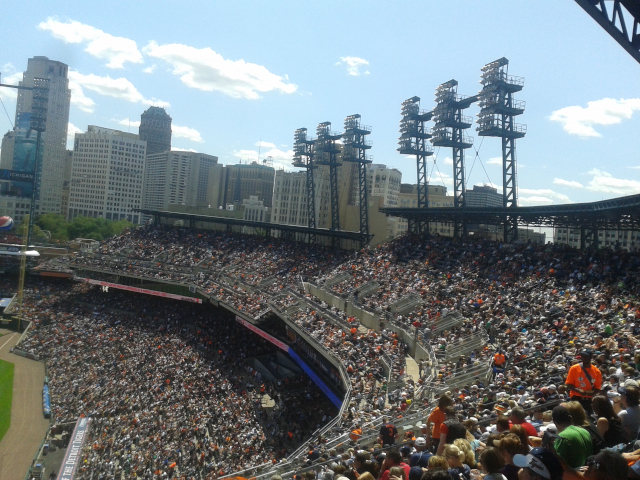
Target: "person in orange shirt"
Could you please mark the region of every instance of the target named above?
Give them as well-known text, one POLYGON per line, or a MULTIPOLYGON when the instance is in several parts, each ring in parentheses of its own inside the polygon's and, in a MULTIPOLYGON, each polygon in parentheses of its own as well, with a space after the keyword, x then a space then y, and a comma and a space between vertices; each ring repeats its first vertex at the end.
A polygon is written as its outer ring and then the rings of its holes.
POLYGON ((590 349, 583 349, 580 354, 581 363, 572 366, 569 371, 566 378, 565 383, 569 392, 571 399, 579 401, 589 415, 593 413, 591 402, 593 397, 598 394, 602 386, 602 375, 598 368, 591 364, 593 353, 590 349))
POLYGON ((453 400, 448 395, 444 394, 440 398, 438 402, 438 407, 434 409, 427 419, 427 429, 432 428, 432 434, 427 436, 427 441, 428 445, 432 450, 436 448, 440 441, 440 435, 441 437, 440 428, 441 424, 445 421, 445 416, 444 411, 447 406, 453 406, 454 404, 453 400))

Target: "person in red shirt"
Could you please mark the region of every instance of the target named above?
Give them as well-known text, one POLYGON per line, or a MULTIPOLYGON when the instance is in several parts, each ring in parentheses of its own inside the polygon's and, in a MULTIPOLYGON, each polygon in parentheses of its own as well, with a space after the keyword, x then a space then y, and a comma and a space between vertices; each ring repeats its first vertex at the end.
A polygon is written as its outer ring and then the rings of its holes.
POLYGON ((402 455, 398 449, 393 448, 388 451, 384 461, 381 467, 381 469, 383 472, 380 480, 389 480, 389 468, 396 466, 402 467, 405 471, 406 476, 405 477, 407 480, 409 477, 409 473, 411 468, 408 464, 404 463, 402 455))
POLYGON ((538 435, 536 428, 530 423, 526 421, 526 413, 522 407, 515 407, 511 410, 511 414, 509 417, 511 424, 516 425, 521 425, 527 434, 527 437, 537 437, 538 435))

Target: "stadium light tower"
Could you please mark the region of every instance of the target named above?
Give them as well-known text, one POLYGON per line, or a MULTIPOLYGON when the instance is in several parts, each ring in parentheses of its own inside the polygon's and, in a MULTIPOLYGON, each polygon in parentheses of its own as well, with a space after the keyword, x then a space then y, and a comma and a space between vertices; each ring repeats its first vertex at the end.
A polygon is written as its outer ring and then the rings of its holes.
MULTIPOLYGON (((337 168, 340 164, 338 161, 338 154, 341 148, 335 143, 342 138, 342 133, 331 131, 331 122, 322 122, 317 126, 316 155, 316 164, 329 166, 330 186, 331 230, 334 231, 340 230, 339 205, 338 183, 337 168)), ((336 248, 340 248, 340 239, 332 235, 332 247, 336 248)))
MULTIPOLYGON (((432 118, 434 112, 420 111, 420 97, 415 96, 402 102, 400 129, 399 146, 397 150, 400 154, 416 156, 417 170, 418 209, 423 210, 428 208, 428 188, 427 165, 427 157, 433 155, 433 149, 427 141, 432 136, 430 130, 425 127, 425 122, 432 118)), ((429 234, 429 222, 417 218, 409 221, 409 230, 418 233, 425 231, 429 234)))
MULTIPOLYGON (((315 186, 314 179, 314 169, 317 168, 314 162, 314 147, 315 141, 307 136, 307 128, 298 128, 294 134, 294 148, 293 167, 306 168, 306 184, 308 225, 309 229, 316 230, 315 186)), ((316 243, 316 234, 311 230, 308 236, 308 241, 311 245, 316 243)))
POLYGON ((35 155, 35 165, 33 177, 32 192, 28 226, 26 234, 26 245, 30 244, 35 213, 35 202, 39 194, 39 176, 38 171, 40 162, 42 135, 46 128, 46 124, 48 107, 49 88, 50 80, 47 78, 34 78, 34 87, 28 87, 0 83, 0 87, 4 87, 13 88, 21 90, 32 90, 32 103, 30 119, 30 129, 36 131, 37 135, 35 155))
MULTIPOLYGON (((470 128, 473 122, 473 118, 462 115, 463 110, 467 108, 477 100, 477 96, 464 97, 457 94, 458 82, 453 79, 438 86, 436 90, 436 100, 437 104, 433 112, 434 127, 431 143, 435 146, 452 148, 454 189, 454 208, 466 207, 465 165, 464 160, 464 150, 471 147, 474 139, 464 134, 464 130, 470 128)), ((454 228, 454 236, 466 236, 466 224, 456 217, 454 228)))
MULTIPOLYGON (((509 61, 503 57, 482 67, 481 82, 483 87, 478 96, 481 109, 477 122, 477 131, 479 136, 501 137, 502 141, 503 176, 503 207, 508 208, 517 208, 517 176, 516 153, 516 139, 524 137, 526 133, 526 125, 514 123, 514 117, 524 112, 525 102, 513 99, 513 93, 523 90, 524 78, 508 75, 508 68, 509 61)), ((504 219, 504 241, 509 242, 517 239, 518 235, 517 215, 506 215, 504 219)))
POLYGON ((371 142, 366 140, 366 135, 371 134, 371 127, 361 124, 361 116, 358 114, 347 116, 344 123, 344 138, 343 161, 357 163, 358 169, 360 228, 361 239, 360 244, 361 249, 369 240, 369 231, 368 204, 367 197, 368 193, 366 165, 372 163, 372 157, 365 152, 372 147, 371 142))
POLYGON ((20 329, 22 315, 24 284, 26 273, 26 259, 27 247, 31 242, 31 238, 35 214, 35 204, 39 194, 39 168, 41 151, 42 135, 46 128, 47 113, 48 109, 49 86, 50 80, 47 78, 34 78, 34 87, 29 87, 10 85, 0 83, 0 86, 26 90, 32 90, 32 104, 30 122, 30 129, 37 132, 31 201, 27 226, 27 230, 24 234, 24 240, 21 255, 21 261, 18 291, 18 303, 19 307, 18 326, 18 332, 20 329))

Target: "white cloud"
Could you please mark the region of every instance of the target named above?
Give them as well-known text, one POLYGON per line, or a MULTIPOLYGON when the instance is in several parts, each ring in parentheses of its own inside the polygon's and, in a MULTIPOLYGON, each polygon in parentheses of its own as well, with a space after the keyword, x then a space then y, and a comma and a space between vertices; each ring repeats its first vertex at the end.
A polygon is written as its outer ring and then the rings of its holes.
POLYGON ((561 123, 564 130, 569 134, 584 137, 599 137, 603 136, 592 127, 599 125, 612 125, 631 118, 634 112, 640 110, 640 98, 618 100, 610 98, 605 98, 600 100, 588 102, 587 107, 575 106, 569 106, 553 112, 550 117, 551 120, 561 123))
POLYGON ((486 163, 489 165, 498 165, 502 166, 503 162, 503 161, 502 157, 493 157, 486 161, 486 163))
POLYGON ((149 74, 153 73, 156 69, 157 66, 155 64, 151 66, 144 69, 143 70, 144 73, 148 73, 149 74))
MULTIPOLYGON (((194 142, 204 143, 201 134, 196 130, 192 128, 178 125, 172 123, 172 138, 184 138, 194 142)), ((128 118, 125 118, 120 120, 112 119, 120 125, 127 127, 133 127, 138 128, 141 122, 138 120, 132 120, 128 118)), ((192 151, 191 149, 184 151, 192 151)), ((183 148, 178 150, 184 150, 183 148)))
MULTIPOLYGON (((571 201, 567 195, 554 191, 550 189, 537 189, 519 188, 518 191, 519 195, 532 196, 528 199, 536 199, 545 198, 552 203, 556 200, 565 203, 570 203, 571 201)), ((524 197, 519 196, 519 200, 522 200, 524 197)))
POLYGON ((192 128, 183 126, 179 126, 172 123, 172 136, 175 138, 185 138, 191 141, 201 143, 205 143, 201 136, 200 132, 192 128))
POLYGON ((453 187, 453 177, 446 173, 440 172, 436 169, 437 170, 433 171, 429 179, 429 185, 442 185, 446 186, 453 187))
POLYGON ((132 120, 129 118, 123 118, 125 119, 118 120, 114 119, 118 124, 127 127, 132 127, 137 128, 141 125, 139 120, 132 120))
POLYGON ((75 71, 68 71, 68 78, 77 85, 76 89, 79 95, 84 95, 83 89, 87 89, 102 95, 120 99, 133 103, 141 103, 147 105, 153 105, 163 107, 168 107, 169 103, 154 98, 148 99, 143 96, 130 81, 123 77, 114 79, 109 76, 103 77, 92 74, 86 75, 81 74, 75 71))
POLYGON ((186 86, 205 91, 217 91, 235 98, 256 99, 260 98, 260 93, 276 90, 288 94, 294 93, 297 89, 296 84, 288 83, 286 78, 272 73, 264 66, 239 60, 232 60, 226 59, 210 48, 198 49, 190 46, 179 44, 173 44, 159 45, 155 42, 151 42, 142 50, 146 55, 163 60, 173 66, 173 73, 178 76, 186 86))
POLYGON ((73 145, 75 137, 75 133, 84 133, 84 130, 80 129, 70 122, 68 123, 67 144, 67 149, 73 149, 73 145))
POLYGON ((135 41, 127 38, 114 36, 92 26, 75 21, 60 22, 55 18, 50 17, 45 22, 41 22, 38 26, 39 29, 51 32, 52 36, 67 43, 86 44, 85 51, 95 57, 107 61, 107 68, 123 68, 125 62, 142 63, 143 59, 135 41))
POLYGON ((82 87, 75 81, 69 80, 69 88, 71 92, 71 104, 78 107, 81 110, 88 113, 93 113, 94 111, 95 104, 94 100, 86 96, 82 87))
POLYGON ((582 188, 584 187, 580 182, 561 179, 562 178, 554 178, 553 182, 554 184, 573 188, 582 188))
POLYGON ((257 161, 259 156, 259 162, 263 162, 268 157, 272 157, 273 167, 277 169, 282 168, 286 170, 292 170, 293 150, 284 151, 276 148, 274 143, 259 141, 261 142, 256 142, 256 146, 262 145, 260 151, 252 149, 245 149, 233 152, 233 156, 243 161, 257 161), (269 149, 268 150, 264 150, 263 146, 269 149))
POLYGON ((630 195, 640 193, 640 181, 627 179, 621 179, 613 177, 610 173, 597 169, 593 169, 587 173, 592 176, 592 178, 586 187, 589 191, 621 195, 630 195))
MULTIPOLYGON (((361 71, 362 67, 370 65, 367 60, 357 57, 347 56, 345 57, 341 57, 339 62, 335 64, 337 66, 344 65, 346 66, 348 75, 353 76, 360 76, 362 72, 361 71)), ((363 73, 367 75, 371 73, 366 69, 363 73)))
MULTIPOLYGON (((24 75, 20 72, 16 71, 16 69, 11 63, 7 63, 2 66, 2 76, 0 77, 1 83, 12 85, 17 85, 22 79, 24 75)), ((17 98, 17 89, 10 88, 4 87, 0 87, 0 98, 4 100, 7 99, 13 99, 17 98)))
POLYGON ((446 157, 444 160, 444 164, 447 165, 452 166, 453 164, 453 159, 449 157, 446 157))

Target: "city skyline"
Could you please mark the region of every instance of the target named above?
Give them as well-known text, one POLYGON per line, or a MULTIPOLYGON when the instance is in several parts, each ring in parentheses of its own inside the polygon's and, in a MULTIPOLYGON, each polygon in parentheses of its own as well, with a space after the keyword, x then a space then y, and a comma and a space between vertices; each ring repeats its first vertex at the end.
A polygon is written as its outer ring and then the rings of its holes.
MULTIPOLYGON (((515 97, 528 102, 520 121, 528 125, 527 137, 518 141, 518 184, 520 205, 592 201, 640 192, 640 160, 630 139, 640 126, 640 87, 637 81, 640 66, 572 1, 556 2, 551 12, 534 5, 494 1, 481 4, 458 1, 456 9, 439 4, 405 3, 396 7, 375 2, 319 6, 311 5, 302 10, 288 10, 284 4, 254 5, 254 11, 243 18, 245 28, 232 29, 240 11, 231 6, 207 5, 197 16, 186 6, 179 17, 169 8, 152 12, 153 23, 175 27, 158 29, 139 21, 146 4, 125 7, 133 14, 125 17, 78 9, 76 5, 51 2, 35 14, 19 15, 24 6, 17 6, 16 20, 1 33, 6 44, 10 38, 22 38, 0 56, 2 83, 15 83, 26 68, 27 59, 40 54, 68 65, 72 99, 69 135, 92 124, 136 133, 141 113, 153 105, 165 107, 173 119, 173 146, 217 156, 226 165, 272 156, 276 167, 289 169, 294 129, 306 126, 313 133, 317 124, 328 120, 340 132, 345 116, 360 113, 364 123, 372 125, 373 161, 401 170, 404 183, 415 183, 415 160, 396 153, 401 101, 416 95, 422 98, 421 108, 433 109, 435 87, 452 78, 459 80, 459 94, 470 95, 478 92, 481 66, 505 55, 510 61, 510 74, 525 77, 524 89, 515 97), (201 31, 208 19, 216 19, 214 36, 201 31), (275 29, 259 28, 268 18, 275 29), (459 34, 451 33, 455 25, 461 26, 459 34)), ((492 184, 501 190, 500 140, 477 137, 474 125, 467 133, 474 137, 474 148, 467 151, 468 189, 475 184, 492 184)), ((450 149, 436 148, 436 165, 429 160, 431 184, 443 184, 452 191, 450 149)), ((15 109, 14 93, 0 88, 0 93, 10 117, 15 109)), ((12 127, 5 115, 0 123, 3 133, 12 127)), ((464 113, 476 116, 479 108, 473 107, 464 113)))

